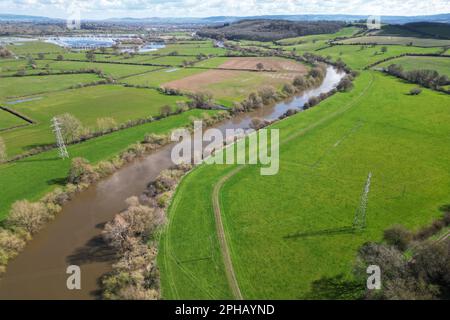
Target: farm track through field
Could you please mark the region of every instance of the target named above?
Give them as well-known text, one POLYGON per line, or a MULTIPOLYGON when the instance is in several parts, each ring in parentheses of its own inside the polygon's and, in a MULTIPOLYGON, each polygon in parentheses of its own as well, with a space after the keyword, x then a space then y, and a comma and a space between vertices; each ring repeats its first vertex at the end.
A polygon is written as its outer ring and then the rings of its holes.
MULTIPOLYGON (((222 213, 220 207, 220 191, 223 185, 231 178, 243 169, 246 166, 240 166, 221 178, 214 186, 212 198, 217 234, 220 244, 228 282, 235 298, 239 299, 243 299, 232 263, 229 248, 227 244, 226 237, 222 221, 222 213)), ((282 142, 281 141, 280 146, 292 140, 293 139, 303 135, 314 129, 324 123, 341 115, 353 107, 367 92, 371 87, 374 81, 373 73, 370 73, 372 78, 366 88, 356 97, 348 103, 341 109, 318 121, 301 131, 290 136, 282 142)))
POLYGON ((212 198, 215 219, 217 235, 219 240, 225 267, 226 276, 234 297, 239 300, 244 300, 238 284, 234 270, 227 242, 221 215, 220 202, 219 196, 221 188, 226 181, 244 168, 244 166, 240 166, 220 179, 218 183, 214 187, 212 198))
MULTIPOLYGON (((171 253, 171 246, 169 233, 166 232, 167 236, 164 237, 164 253, 163 257, 164 263, 167 269, 168 276, 167 277, 169 286, 171 289, 172 297, 175 299, 181 299, 176 286, 170 274, 169 260, 173 260, 174 262, 181 270, 199 289, 203 291, 212 299, 214 299, 213 295, 206 287, 198 285, 202 280, 197 278, 187 268, 183 267, 181 263, 176 256, 171 253)), ((172 211, 176 213, 176 208, 178 204, 179 200, 174 196, 173 202, 171 204, 172 211)), ((169 230, 173 220, 175 216, 171 216, 168 221, 167 225, 164 229, 169 230)))

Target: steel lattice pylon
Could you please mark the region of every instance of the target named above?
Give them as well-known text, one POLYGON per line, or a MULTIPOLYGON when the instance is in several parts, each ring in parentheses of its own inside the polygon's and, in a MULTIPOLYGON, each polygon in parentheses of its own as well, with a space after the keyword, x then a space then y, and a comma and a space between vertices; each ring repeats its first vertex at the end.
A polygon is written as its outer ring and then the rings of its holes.
POLYGON ((60 123, 59 123, 57 118, 55 117, 53 118, 52 119, 52 124, 53 132, 55 133, 56 137, 57 144, 59 149, 59 154, 62 159, 69 158, 69 156, 63 137, 61 131, 60 123))

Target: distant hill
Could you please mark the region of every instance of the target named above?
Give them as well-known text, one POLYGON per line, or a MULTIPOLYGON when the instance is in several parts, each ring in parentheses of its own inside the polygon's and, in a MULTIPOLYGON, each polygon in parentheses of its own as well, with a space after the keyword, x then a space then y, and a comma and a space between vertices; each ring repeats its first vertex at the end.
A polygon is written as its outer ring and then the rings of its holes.
MULTIPOLYGON (((217 16, 201 18, 191 18, 187 17, 175 18, 164 18, 154 17, 138 19, 134 18, 122 18, 108 19, 109 21, 120 22, 147 23, 160 23, 164 22, 169 23, 181 23, 204 24, 216 24, 233 23, 244 20, 277 20, 300 21, 337 21, 352 22, 360 20, 367 20, 368 15, 325 14, 307 14, 305 15, 277 15, 247 16, 240 17, 232 16, 217 16)), ((437 22, 450 23, 450 14, 438 14, 440 15, 416 16, 382 16, 380 20, 384 23, 393 24, 404 24, 414 22, 437 22)))
POLYGON ((37 16, 19 15, 9 14, 0 14, 0 22, 3 21, 8 22, 6 21, 13 22, 32 22, 36 23, 49 22, 58 22, 62 21, 62 19, 48 18, 49 17, 37 16))
MULTIPOLYGON (((212 23, 230 23, 242 20, 253 20, 257 19, 276 20, 305 21, 339 21, 352 22, 360 20, 367 20, 368 15, 359 15, 337 14, 306 14, 304 15, 268 15, 258 16, 236 17, 231 17, 223 16, 203 18, 203 20, 206 20, 212 23)), ((381 16, 381 20, 383 23, 394 24, 404 24, 414 22, 437 22, 450 23, 450 13, 444 14, 421 16, 381 16)))
MULTIPOLYGON (((328 14, 307 14, 303 15, 275 15, 253 16, 240 17, 234 16, 217 16, 200 18, 184 17, 163 17, 135 18, 127 17, 123 18, 99 19, 95 20, 91 18, 91 21, 99 21, 119 23, 144 24, 217 24, 232 23, 244 20, 258 20, 262 19, 267 20, 309 21, 341 21, 350 22, 360 20, 366 20, 368 15, 329 14, 328 14)), ((450 13, 443 14, 422 16, 381 16, 382 23, 397 24, 403 24, 415 22, 437 22, 450 23, 450 13)), ((60 21, 65 19, 57 19, 45 17, 8 14, 0 14, 0 21, 25 22, 45 22, 60 21)))
POLYGON ((259 19, 261 20, 244 20, 233 23, 220 26, 205 27, 196 33, 200 36, 219 39, 224 38, 231 40, 239 40, 243 39, 247 40, 274 41, 281 39, 307 35, 329 33, 335 33, 345 25, 345 22, 329 21, 296 21, 259 19))
POLYGON ((450 23, 422 22, 415 22, 402 25, 391 25, 383 26, 382 30, 377 34, 382 35, 403 36, 414 37, 420 37, 446 39, 450 39, 450 23))

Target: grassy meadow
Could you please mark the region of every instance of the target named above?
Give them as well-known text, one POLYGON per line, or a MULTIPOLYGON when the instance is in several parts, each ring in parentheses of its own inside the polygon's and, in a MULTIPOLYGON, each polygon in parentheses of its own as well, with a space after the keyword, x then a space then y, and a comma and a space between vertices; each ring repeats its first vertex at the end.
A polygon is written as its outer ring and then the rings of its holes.
POLYGON ((27 41, 23 42, 19 42, 5 46, 10 50, 17 56, 32 54, 43 53, 61 53, 65 51, 63 48, 57 45, 40 41, 27 41))
MULTIPOLYGON (((314 35, 281 40, 278 44, 253 41, 239 41, 241 46, 263 46, 302 53, 309 52, 336 60, 341 59, 352 69, 359 71, 351 91, 334 95, 312 108, 270 126, 280 132, 280 171, 275 176, 260 176, 260 166, 247 166, 227 180, 220 191, 220 204, 227 242, 240 289, 245 299, 267 299, 358 298, 362 284, 352 282, 352 268, 357 250, 364 242, 380 240, 384 229, 398 223, 415 230, 440 215, 438 207, 450 203, 449 95, 427 89, 417 96, 407 94, 416 86, 374 70, 364 70, 369 64, 405 53, 441 53, 445 40, 372 36, 367 38, 392 42, 375 45, 329 45, 329 41, 338 37, 355 37, 361 28, 347 27, 334 34, 314 35), (372 176, 367 211, 367 229, 356 233, 351 227, 369 172, 372 176), (334 279, 353 289, 341 291, 328 286, 334 279)), ((0 137, 5 143, 9 158, 56 141, 49 122, 53 116, 69 113, 78 118, 87 129, 95 130, 98 118, 111 117, 119 124, 160 114, 161 107, 189 100, 188 96, 166 96, 153 89, 127 87, 125 85, 159 87, 182 80, 191 91, 210 92, 217 103, 230 107, 267 84, 280 89, 283 84, 291 81, 289 69, 256 72, 216 69, 231 59, 224 56, 228 50, 214 47, 213 41, 179 41, 154 52, 133 55, 96 52, 94 61, 87 61, 85 52, 69 52, 55 45, 42 42, 27 42, 8 46, 20 59, 0 60, 0 104, 33 120, 36 124, 10 129, 28 122, 0 109, 0 137), (33 75, 46 70, 52 72, 75 71, 82 69, 97 69, 117 80, 117 84, 80 86, 102 80, 97 74, 33 75), (37 59, 33 68, 24 57, 29 54, 37 59), (199 53, 215 56, 202 61, 195 60, 199 53), (185 61, 196 61, 192 67, 179 67, 185 61), (11 77, 20 70, 31 76, 11 77), (46 52, 44 59, 38 59, 38 53, 46 52), (64 56, 64 61, 56 61, 59 54, 64 56)), ((212 198, 214 186, 237 166, 201 165, 190 172, 180 183, 168 212, 168 221, 161 235, 158 257, 163 299, 232 299, 216 229, 212 198)), ((16 161, 0 164, 0 221, 6 217, 12 203, 20 199, 36 200, 55 188, 65 184, 71 161, 59 159, 55 149, 16 161)), ((192 118, 217 111, 191 110, 160 120, 118 131, 68 147, 69 157, 84 157, 94 164, 112 158, 149 133, 164 134, 191 123, 192 118)), ((432 69, 450 76, 449 57, 401 57, 378 65, 400 64, 406 69, 432 69)), ((367 39, 360 37, 340 41, 347 44, 367 39)), ((185 32, 173 36, 186 37, 185 32)))
POLYGON ((364 37, 351 38, 338 41, 336 43, 349 44, 360 44, 373 43, 387 45, 409 45, 421 47, 441 47, 450 45, 450 40, 421 38, 409 37, 382 36, 381 36, 362 36, 364 37))
POLYGON ((329 56, 336 60, 340 58, 349 65, 352 69, 362 69, 367 66, 378 61, 391 57, 397 56, 403 53, 417 53, 421 54, 436 53, 441 49, 435 48, 430 48, 410 47, 394 45, 387 47, 387 52, 383 53, 381 51, 383 46, 379 45, 362 47, 357 45, 336 45, 317 52, 316 53, 322 56, 329 56))
POLYGON ((186 100, 186 98, 178 96, 168 96, 161 94, 155 90, 147 89, 128 88, 118 85, 103 85, 45 94, 41 96, 36 100, 28 101, 8 106, 9 108, 34 120, 37 123, 27 127, 5 132, 0 132, 0 136, 4 139, 10 156, 22 153, 34 147, 54 143, 55 138, 50 126, 52 117, 66 113, 70 113, 81 121, 85 128, 95 129, 97 119, 105 117, 112 117, 118 125, 129 120, 134 120, 159 115, 161 106, 169 105, 174 108, 177 102, 186 100))
POLYGON ((6 111, 0 109, 0 131, 6 129, 13 127, 27 124, 28 123, 24 120, 6 111))
POLYGON ((422 69, 435 70, 442 75, 446 75, 450 78, 450 59, 445 57, 419 57, 412 56, 408 57, 403 57, 385 62, 376 67, 387 67, 392 64, 396 64, 401 65, 404 69, 406 71, 422 69))
POLYGON ((351 37, 362 29, 355 27, 348 27, 344 28, 337 32, 332 34, 325 34, 311 35, 293 38, 284 39, 276 42, 284 47, 281 48, 286 51, 313 51, 322 48, 327 47, 329 41, 334 39, 338 37, 351 37))
MULTIPOLYGON (((384 228, 399 223, 414 229, 430 222, 440 214, 437 207, 450 202, 450 170, 448 142, 450 114, 447 95, 426 90, 419 96, 407 96, 413 86, 372 71, 365 71, 356 79, 354 91, 335 95, 318 106, 274 125, 280 132, 280 172, 273 176, 260 176, 258 166, 247 166, 225 183, 220 195, 221 208, 234 267, 243 296, 248 299, 357 298, 358 288, 350 292, 321 292, 313 283, 335 277, 351 281, 351 271, 357 248, 366 241, 380 240, 384 228), (369 171, 373 176, 367 211, 367 228, 361 233, 349 232, 369 171)), ((161 266, 164 298, 227 299, 230 295, 218 250, 211 199, 213 186, 233 167, 213 165, 203 165, 187 176, 178 189, 169 213, 169 223, 163 239, 158 261, 161 266)))
POLYGON ((159 69, 158 67, 154 66, 147 66, 125 65, 104 63, 86 62, 60 61, 53 61, 43 60, 38 62, 42 64, 48 64, 51 71, 59 72, 64 71, 75 71, 83 69, 93 69, 100 70, 106 75, 110 76, 114 78, 119 78, 143 73, 148 72, 159 69))
MULTIPOLYGON (((36 200, 55 188, 64 184, 67 176, 70 165, 70 160, 61 160, 58 155, 56 150, 52 150, 14 162, 0 165, 0 185, 9 187, 2 189, 2 194, 0 204, 0 220, 6 216, 11 205, 14 201, 23 199, 36 200)), ((172 116, 161 120, 137 126, 119 131, 90 140, 80 144, 67 146, 71 158, 80 157, 87 158, 93 165, 100 161, 111 159, 132 144, 142 140, 147 133, 164 134, 171 132, 174 129, 186 126, 191 123, 193 117, 199 117, 204 113, 212 114, 215 111, 192 110, 181 114, 172 116)))
POLYGON ((101 80, 96 74, 76 74, 74 75, 58 75, 40 76, 18 77, 12 77, 3 79, 0 83, 0 102, 4 102, 15 98, 54 91, 63 90, 79 84, 85 84, 95 82, 101 80))
POLYGON ((171 68, 160 70, 154 72, 128 77, 122 80, 122 82, 133 85, 142 85, 154 87, 159 87, 164 83, 180 79, 196 74, 206 71, 202 69, 186 68, 180 68, 174 67, 171 68))

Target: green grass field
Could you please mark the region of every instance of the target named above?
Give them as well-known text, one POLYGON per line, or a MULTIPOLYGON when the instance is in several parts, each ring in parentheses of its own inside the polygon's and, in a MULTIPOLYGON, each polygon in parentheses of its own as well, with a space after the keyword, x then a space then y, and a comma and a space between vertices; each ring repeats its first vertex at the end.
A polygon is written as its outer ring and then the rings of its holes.
POLYGON ((160 67, 148 66, 122 65, 118 64, 99 63, 83 62, 61 61, 55 61, 43 60, 39 61, 40 65, 44 64, 49 64, 50 70, 55 71, 64 71, 86 69, 95 69, 103 71, 106 75, 110 75, 114 78, 119 78, 127 76, 149 72, 153 70, 156 70, 160 67))
POLYGON ((0 60, 0 72, 1 74, 6 73, 10 71, 16 71, 27 67, 27 61, 23 59, 19 60, 13 59, 4 59, 0 60))
MULTIPOLYGON (((96 53, 95 56, 94 62, 109 62, 126 64, 127 63, 134 63, 138 64, 151 63, 151 60, 155 58, 155 56, 147 54, 126 55, 114 54, 104 54, 96 53)), ((88 62, 85 52, 66 52, 61 54, 64 60, 77 61, 81 61, 88 62)), ((45 54, 44 59, 56 60, 59 54, 45 54)), ((39 57, 36 53, 35 58, 39 57)))
POLYGON ((299 37, 284 39, 276 42, 283 45, 295 45, 303 43, 311 43, 315 40, 316 41, 324 41, 334 39, 338 37, 348 37, 352 36, 356 33, 362 29, 355 27, 347 27, 342 29, 335 33, 329 34, 323 34, 311 35, 299 37))
POLYGON ((72 75, 60 75, 40 76, 18 77, 12 77, 0 80, 0 102, 5 102, 6 100, 10 100, 16 97, 26 96, 36 94, 67 89, 78 84, 83 84, 95 82, 101 80, 96 74, 76 74, 72 75))
POLYGON ((166 45, 166 47, 155 52, 156 54, 165 55, 170 53, 175 52, 180 55, 187 55, 194 56, 200 53, 203 53, 207 55, 221 55, 225 54, 227 50, 222 48, 218 48, 214 47, 212 41, 205 41, 207 42, 193 43, 172 44, 166 45))
POLYGON ((153 60, 148 61, 153 64, 157 64, 175 66, 180 66, 182 65, 184 61, 191 62, 197 62, 197 60, 195 56, 162 56, 164 57, 158 57, 151 59, 153 60))
POLYGON ((450 58, 442 57, 403 57, 396 59, 385 62, 376 67, 387 67, 392 64, 397 64, 401 65, 404 69, 406 71, 422 69, 434 70, 438 71, 442 75, 446 75, 450 77, 450 58))
POLYGON ((40 41, 28 41, 24 42, 21 42, 5 46, 10 50, 17 56, 30 54, 45 53, 60 53, 65 52, 63 48, 57 45, 40 41))
POLYGON ((432 39, 422 38, 406 37, 384 36, 365 36, 363 37, 359 37, 353 38, 337 41, 337 43, 350 44, 359 44, 372 43, 388 45, 405 45, 412 44, 412 46, 427 47, 435 47, 450 46, 450 40, 432 39))
POLYGON ((282 49, 285 51, 294 51, 298 52, 313 51, 327 46, 329 41, 338 37, 348 37, 352 36, 360 30, 360 28, 354 27, 347 27, 342 29, 336 33, 332 34, 322 34, 305 36, 293 38, 284 39, 277 42, 282 45, 282 49))
POLYGON ((27 124, 27 122, 20 118, 6 111, 0 109, 0 130, 2 130, 13 127, 27 124))
POLYGON ((186 98, 178 96, 166 96, 154 90, 146 89, 127 88, 117 85, 104 85, 99 86, 64 91, 42 95, 41 99, 10 105, 8 107, 35 120, 37 124, 15 130, 0 133, 6 144, 9 156, 22 153, 33 147, 53 143, 55 139, 50 127, 52 117, 66 113, 70 113, 80 120, 86 128, 95 129, 97 118, 112 117, 118 124, 133 120, 159 115, 162 105, 169 105, 174 107, 177 101, 186 101, 186 98))
POLYGON ((362 50, 360 46, 354 45, 337 45, 326 49, 318 51, 317 53, 323 56, 329 56, 335 59, 341 58, 345 62, 352 68, 357 69, 361 69, 375 62, 404 53, 435 53, 440 50, 437 48, 424 48, 414 47, 398 46, 394 45, 387 47, 387 52, 382 54, 381 49, 383 46, 379 45, 372 47, 366 47, 362 50))
MULTIPOLYGON (((13 202, 23 199, 33 200, 37 200, 44 195, 65 182, 70 165, 70 160, 62 160, 58 157, 56 149, 52 151, 46 152, 11 163, 0 165, 0 185, 8 187, 2 189, 0 205, 0 219, 4 218, 13 202)), ((164 134, 171 132, 172 129, 183 127, 191 123, 191 117, 198 117, 205 113, 214 113, 214 111, 192 110, 181 114, 169 117, 165 119, 119 131, 97 138, 89 140, 83 143, 69 146, 68 151, 71 157, 82 157, 87 159, 94 164, 100 161, 110 159, 121 152, 130 145, 143 139, 145 135, 149 133, 164 134)))
MULTIPOLYGON (((359 290, 314 290, 313 283, 342 275, 345 280, 352 281, 352 268, 358 247, 365 242, 381 240, 383 229, 399 222, 414 230, 439 216, 438 206, 450 203, 450 152, 448 141, 450 134, 449 95, 425 89, 417 97, 407 94, 415 85, 363 68, 375 62, 404 53, 437 53, 441 48, 389 45, 386 53, 381 53, 382 45, 362 48, 358 45, 337 45, 321 50, 331 38, 354 36, 360 29, 352 26, 334 34, 318 35, 282 40, 283 46, 249 41, 240 42, 242 46, 268 45, 302 53, 309 51, 343 61, 360 72, 350 92, 336 94, 313 108, 271 125, 280 130, 280 172, 273 176, 260 176, 259 166, 247 166, 226 181, 220 192, 220 203, 226 236, 237 280, 244 297, 249 299, 356 298, 359 290), (367 230, 356 234, 350 229, 369 171, 373 174, 367 212, 367 230)), ((118 124, 159 114, 161 106, 186 101, 187 97, 163 95, 152 89, 128 88, 119 84, 67 89, 75 85, 101 80, 96 74, 60 75, 0 78, 0 103, 34 120, 36 124, 9 130, 1 130, 24 124, 24 120, 0 109, 0 135, 6 144, 8 156, 13 156, 56 141, 50 127, 50 118, 68 112, 79 118, 85 127, 95 130, 97 118, 112 117, 118 124), (32 100, 13 104, 15 97, 26 97, 32 100)), ((161 238, 158 258, 164 299, 232 299, 217 235, 212 200, 214 185, 237 166, 202 165, 190 172, 180 183, 168 213, 169 219, 161 238)), ((0 76, 11 75, 25 68, 27 75, 40 72, 47 67, 54 72, 94 68, 118 79, 120 83, 158 87, 172 81, 210 72, 220 80, 220 70, 209 71, 201 68, 216 68, 229 59, 223 56, 227 50, 213 47, 212 41, 187 41, 169 45, 155 52, 135 55, 96 54, 94 62, 87 62, 85 52, 65 52, 62 48, 42 42, 26 43, 10 47, 18 55, 47 53, 44 60, 36 60, 36 69, 30 68, 26 60, 0 60, 0 76), (193 61, 198 53, 218 55, 187 68, 178 67, 184 60, 193 61), (164 68, 124 63, 172 65, 164 68), (59 53, 74 61, 55 61, 59 53), (177 55, 167 56, 176 50, 177 55)), ((59 160, 56 149, 6 164, 0 164, 0 220, 5 218, 12 203, 20 199, 36 200, 66 181, 70 160, 59 160)), ((161 120, 115 132, 68 147, 70 157, 85 157, 93 163, 113 158, 131 144, 142 140, 146 133, 167 133, 176 128, 185 126, 206 111, 191 110, 161 120)), ((281 79, 267 77, 268 72, 231 71, 239 75, 215 82, 199 82, 202 90, 211 92, 218 103, 229 106, 264 85, 270 84, 280 89, 281 79)), ((449 58, 405 57, 385 62, 382 66, 400 62, 407 71, 418 66, 450 75, 449 58)), ((418 39, 431 45, 430 39, 418 39)))
MULTIPOLYGON (((247 166, 225 183, 220 194, 222 213, 229 246, 237 279, 245 299, 354 298, 358 292, 329 291, 311 291, 313 282, 342 275, 349 280, 357 248, 366 241, 380 239, 385 228, 398 222, 413 230, 439 216, 438 207, 450 202, 450 152, 448 144, 450 114, 448 95, 426 90, 419 96, 406 95, 413 86, 375 72, 365 71, 356 79, 354 91, 333 96, 316 107, 274 125, 280 132, 280 172, 273 176, 260 176, 259 166, 247 166), (351 226, 369 171, 373 174, 367 212, 367 229, 361 233, 346 232, 345 228, 351 226)), ((216 299, 230 298, 216 236, 211 198, 213 186, 227 173, 232 170, 232 166, 204 165, 195 170, 185 178, 178 189, 169 213, 170 220, 162 240, 158 262, 161 267, 163 298, 216 299)))
POLYGON ((202 69, 184 68, 180 68, 174 67, 145 74, 129 77, 122 80, 122 82, 134 85, 144 85, 149 86, 158 87, 167 82, 168 82, 186 77, 206 71, 202 69))

